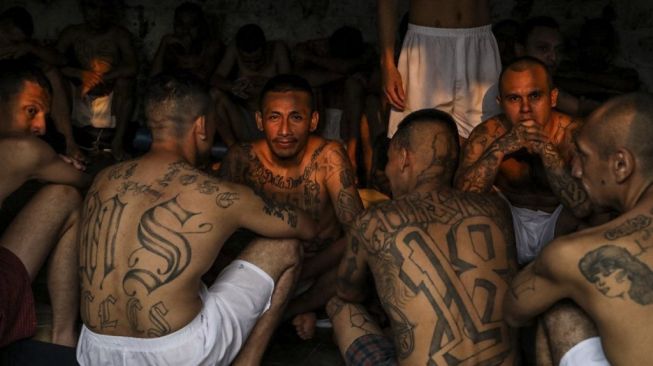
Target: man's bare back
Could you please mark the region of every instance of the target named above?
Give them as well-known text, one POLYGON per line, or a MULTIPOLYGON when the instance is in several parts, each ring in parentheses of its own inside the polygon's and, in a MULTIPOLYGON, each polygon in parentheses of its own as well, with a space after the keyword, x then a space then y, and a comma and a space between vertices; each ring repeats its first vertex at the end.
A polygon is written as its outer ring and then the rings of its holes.
POLYGON ((445 191, 425 194, 412 194, 400 200, 381 204, 368 212, 356 221, 355 225, 359 230, 355 237, 368 254, 368 261, 384 309, 390 318, 398 357, 403 365, 424 364, 446 364, 456 360, 479 364, 493 360, 495 364, 513 364, 516 356, 511 333, 500 312, 502 294, 508 289, 509 277, 515 267, 510 217, 505 205, 498 197, 477 195, 453 191, 445 191))
POLYGON ((296 214, 279 206, 271 206, 258 199, 251 190, 204 174, 186 163, 165 157, 151 156, 114 166, 99 173, 84 202, 80 248, 80 272, 82 276, 82 317, 86 326, 97 333, 135 337, 159 337, 180 329, 196 316, 202 305, 199 295, 200 276, 208 270, 226 238, 237 228, 242 216, 254 211, 265 212, 262 222, 252 224, 252 230, 281 230, 298 225, 296 214))

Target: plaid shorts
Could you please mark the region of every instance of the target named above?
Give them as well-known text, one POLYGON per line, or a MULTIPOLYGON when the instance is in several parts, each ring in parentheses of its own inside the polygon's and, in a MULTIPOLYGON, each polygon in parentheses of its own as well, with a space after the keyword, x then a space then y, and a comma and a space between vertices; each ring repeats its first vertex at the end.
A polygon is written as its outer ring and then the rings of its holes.
POLYGON ((345 354, 345 360, 347 365, 359 366, 370 366, 381 365, 383 366, 398 365, 394 346, 390 339, 382 335, 374 334, 370 334, 359 337, 350 345, 345 354))

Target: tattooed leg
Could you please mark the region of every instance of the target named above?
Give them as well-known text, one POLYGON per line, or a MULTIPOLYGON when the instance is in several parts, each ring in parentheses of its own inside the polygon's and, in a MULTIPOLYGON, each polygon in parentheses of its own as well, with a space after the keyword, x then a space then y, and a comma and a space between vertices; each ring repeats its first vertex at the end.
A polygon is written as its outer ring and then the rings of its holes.
POLYGON ((239 258, 254 264, 270 275, 275 282, 275 288, 272 295, 270 307, 259 319, 232 365, 259 365, 268 343, 281 318, 293 289, 299 277, 302 259, 301 246, 297 240, 277 240, 257 239, 245 249, 239 258))
POLYGON ((573 347, 580 342, 589 338, 598 336, 598 332, 592 320, 576 305, 570 301, 564 301, 555 305, 544 314, 542 322, 548 342, 549 348, 551 352, 551 359, 554 365, 558 365, 562 357, 573 347))
POLYGON ((350 346, 356 339, 365 335, 372 334, 384 335, 382 331, 362 305, 358 304, 344 302, 339 297, 334 297, 327 303, 327 312, 333 325, 336 341, 343 357, 350 346))

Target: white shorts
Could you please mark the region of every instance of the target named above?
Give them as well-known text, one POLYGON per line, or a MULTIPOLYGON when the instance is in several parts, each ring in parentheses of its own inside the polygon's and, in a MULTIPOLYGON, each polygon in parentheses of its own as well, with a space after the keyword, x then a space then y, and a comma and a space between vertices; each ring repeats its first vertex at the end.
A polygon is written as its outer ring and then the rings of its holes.
POLYGON ((606 358, 601 344, 600 337, 594 337, 583 340, 570 349, 562 358, 559 365, 562 366, 610 366, 610 364, 606 358))
POLYGON ((102 335, 93 332, 83 326, 77 347, 77 361, 83 365, 228 365, 236 356, 259 318, 269 307, 274 286, 274 282, 268 274, 253 264, 240 260, 236 260, 225 268, 212 286, 207 290, 205 286, 201 286, 200 296, 203 302, 203 307, 199 314, 185 327, 165 336, 156 338, 138 338, 102 335))
POLYGON ((397 130, 400 121, 410 113, 425 108, 437 108, 452 115, 458 126, 458 133, 463 137, 467 137, 477 125, 489 118, 502 112, 497 102, 499 73, 501 73, 501 60, 499 56, 499 50, 490 25, 466 29, 432 28, 409 24, 397 67, 402 77, 404 89, 406 93, 406 109, 402 112, 391 110, 388 128, 388 137, 392 137, 397 130))
POLYGON ((79 89, 75 88, 73 92, 74 96, 72 106, 72 119, 75 126, 79 127, 92 126, 96 128, 116 128, 116 119, 112 112, 112 107, 113 91, 109 95, 94 97, 88 96, 80 97, 79 93, 79 89))
POLYGON ((557 221, 564 206, 560 205, 551 213, 538 210, 537 211, 525 208, 516 207, 510 204, 514 228, 518 263, 523 264, 529 263, 537 256, 544 246, 554 239, 557 221))
POLYGON ((501 112, 496 98, 498 94, 498 80, 501 69, 501 64, 497 44, 489 25, 473 28, 463 29, 432 28, 409 24, 397 67, 401 75, 406 95, 406 109, 402 112, 391 110, 387 137, 392 137, 402 119, 411 112, 426 108, 437 108, 452 115, 458 126, 459 134, 463 137, 467 137, 475 126, 501 112))

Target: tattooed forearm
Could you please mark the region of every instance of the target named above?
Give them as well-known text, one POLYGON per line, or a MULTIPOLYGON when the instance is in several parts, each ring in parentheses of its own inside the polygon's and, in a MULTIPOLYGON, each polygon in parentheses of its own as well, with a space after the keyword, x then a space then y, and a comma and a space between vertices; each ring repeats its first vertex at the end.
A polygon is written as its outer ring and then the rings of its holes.
POLYGON ((415 347, 415 337, 414 330, 416 325, 411 323, 403 312, 396 306, 388 302, 384 302, 383 305, 390 320, 392 327, 392 332, 396 342, 398 358, 405 359, 411 355, 415 347))
POLYGON ((515 278, 512 282, 510 289, 511 293, 515 299, 517 299, 524 294, 527 294, 531 292, 535 291, 535 281, 536 277, 535 270, 535 262, 525 267, 515 278))
POLYGON ((477 161, 466 167, 461 166, 459 174, 456 179, 456 187, 461 190, 473 192, 485 193, 490 191, 495 180, 500 165, 504 157, 504 153, 497 144, 492 144, 477 161))
POLYGON ((270 216, 276 217, 280 219, 293 228, 296 228, 298 223, 298 216, 294 208, 288 205, 278 204, 262 195, 261 196, 265 203, 263 209, 264 213, 270 216))
POLYGON ((363 207, 360 199, 350 192, 344 189, 339 192, 338 196, 337 201, 335 205, 336 214, 341 224, 346 227, 350 226, 353 221, 359 213, 363 211, 363 207))
POLYGON ((163 302, 158 302, 150 309, 149 314, 149 318, 153 325, 153 328, 148 329, 148 336, 153 337, 160 337, 170 333, 171 332, 171 328, 165 317, 169 312, 163 302))
POLYGON ((604 237, 609 240, 615 240, 619 238, 627 236, 645 229, 650 226, 651 222, 651 218, 647 216, 643 215, 639 215, 634 218, 628 219, 625 222, 618 226, 605 232, 604 237))
POLYGON ((540 155, 546 171, 547 180, 552 191, 560 200, 563 205, 571 210, 577 218, 582 218, 588 216, 591 212, 591 205, 588 195, 577 180, 571 176, 570 172, 556 148, 550 143, 546 143, 541 150, 540 155))

